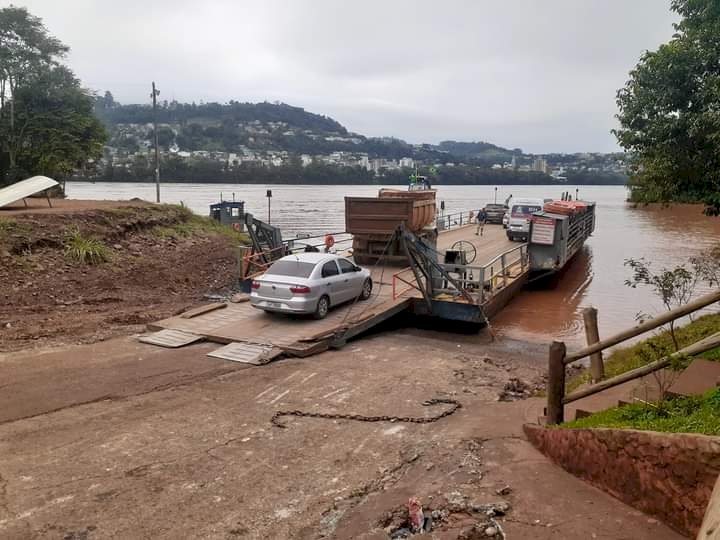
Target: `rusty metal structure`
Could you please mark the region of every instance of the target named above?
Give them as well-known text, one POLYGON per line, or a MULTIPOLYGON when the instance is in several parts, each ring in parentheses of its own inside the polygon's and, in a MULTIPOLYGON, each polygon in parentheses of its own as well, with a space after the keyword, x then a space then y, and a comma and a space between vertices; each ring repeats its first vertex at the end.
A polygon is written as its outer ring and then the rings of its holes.
POLYGON ((381 260, 387 264, 407 265, 407 257, 403 250, 396 232, 401 225, 421 238, 431 246, 436 246, 437 230, 435 222, 436 212, 436 191, 431 189, 412 190, 380 189, 378 197, 345 197, 346 232, 353 234, 353 257, 358 264, 374 264, 381 260))

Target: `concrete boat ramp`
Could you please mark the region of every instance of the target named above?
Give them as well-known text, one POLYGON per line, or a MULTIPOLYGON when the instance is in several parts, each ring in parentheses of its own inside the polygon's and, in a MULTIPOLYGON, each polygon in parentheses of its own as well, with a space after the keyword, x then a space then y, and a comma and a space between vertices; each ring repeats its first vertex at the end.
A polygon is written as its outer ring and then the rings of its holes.
MULTIPOLYGON (((154 333, 139 338, 144 342, 167 347, 179 347, 203 340, 225 345, 208 356, 254 364, 264 364, 281 355, 304 357, 342 346, 351 339, 422 301, 422 293, 413 286, 413 273, 407 268, 379 265, 372 268, 374 290, 371 299, 347 304, 334 308, 324 320, 268 314, 251 306, 249 302, 221 304, 195 310, 148 325, 154 333)), ((438 252, 443 253, 459 241, 467 242, 476 253, 473 265, 480 282, 485 284, 477 300, 489 317, 501 310, 521 288, 527 277, 527 267, 524 263, 522 246, 507 239, 503 227, 494 225, 485 226, 484 236, 477 236, 473 224, 441 232, 438 237, 438 252)))

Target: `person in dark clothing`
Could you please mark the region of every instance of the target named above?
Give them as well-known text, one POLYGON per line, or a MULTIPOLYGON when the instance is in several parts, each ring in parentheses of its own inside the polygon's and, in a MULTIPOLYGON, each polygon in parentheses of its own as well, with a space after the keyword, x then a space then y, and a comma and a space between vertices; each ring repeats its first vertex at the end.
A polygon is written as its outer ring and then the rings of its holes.
POLYGON ((476 235, 482 236, 484 231, 484 227, 487 220, 487 213, 483 207, 478 212, 476 219, 477 225, 476 231, 476 235))

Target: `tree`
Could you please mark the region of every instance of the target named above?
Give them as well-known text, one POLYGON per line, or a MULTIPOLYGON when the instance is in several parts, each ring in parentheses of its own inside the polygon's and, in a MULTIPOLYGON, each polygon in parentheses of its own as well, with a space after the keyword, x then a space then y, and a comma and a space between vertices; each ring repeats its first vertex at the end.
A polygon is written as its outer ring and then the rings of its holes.
MULTIPOLYGON (((158 142, 159 146, 167 148, 172 145, 175 141, 175 134, 173 130, 169 127, 165 126, 160 126, 158 129, 158 142)), ((147 134, 146 139, 152 141, 154 140, 154 129, 151 128, 147 134)))
POLYGON ((114 99, 113 94, 109 91, 105 91, 104 96, 96 96, 95 101, 97 107, 102 110, 111 109, 119 105, 114 99))
POLYGON ((70 70, 59 63, 69 48, 49 34, 39 18, 32 16, 25 8, 10 7, 0 9, 0 145, 0 184, 12 182, 22 175, 42 174, 63 177, 80 167, 87 159, 100 157, 106 136, 104 129, 93 114, 93 97, 81 88, 79 82, 70 70))
MULTIPOLYGON (((653 272, 651 264, 644 259, 631 259, 625 260, 625 265, 633 270, 633 277, 625 281, 625 285, 634 288, 640 285, 650 286, 668 311, 678 308, 686 304, 692 299, 697 285, 704 277, 701 272, 688 268, 684 265, 679 265, 672 269, 663 268, 660 272, 653 272)), ((675 321, 670 321, 669 326, 669 331, 675 350, 679 350, 679 344, 675 332, 675 321)))
POLYGON ((692 258, 691 262, 697 273, 711 286, 720 286, 720 243, 712 248, 707 250, 700 255, 692 258))
MULTIPOLYGON (((18 128, 15 121, 16 117, 15 94, 24 84, 28 84, 43 71, 57 65, 60 59, 68 51, 68 47, 49 34, 39 18, 33 16, 24 8, 12 6, 0 9, 0 119, 5 119, 5 129, 1 134, 2 146, 0 150, 6 154, 7 167, 13 174, 17 164, 18 128)), ((4 180, 0 176, 0 183, 4 180)))
POLYGON ((720 188, 720 71, 720 4, 715 0, 672 0, 671 8, 683 18, 674 27, 676 32, 672 40, 655 51, 644 53, 626 84, 617 94, 620 128, 614 131, 620 145, 633 155, 630 184, 634 199, 641 201, 692 201, 705 200, 711 206, 720 204, 717 194, 720 188))
MULTIPOLYGON (((14 95, 16 118, 16 136, 12 149, 16 157, 16 170, 26 176, 40 174, 52 177, 64 178, 83 165, 87 160, 101 158, 106 135, 105 129, 93 113, 93 97, 81 88, 79 83, 70 70, 62 66, 56 66, 45 71, 34 79, 32 84, 19 87, 14 95)), ((5 127, 0 122, 0 131, 5 127)))

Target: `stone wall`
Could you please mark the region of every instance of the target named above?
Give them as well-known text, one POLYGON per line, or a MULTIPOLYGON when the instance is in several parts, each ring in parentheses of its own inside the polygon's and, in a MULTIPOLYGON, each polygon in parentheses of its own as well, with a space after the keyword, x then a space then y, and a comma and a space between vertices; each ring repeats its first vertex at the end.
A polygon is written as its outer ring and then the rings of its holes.
POLYGON ((693 434, 678 434, 618 429, 560 429, 528 424, 523 427, 527 436, 534 446, 563 468, 630 505, 661 520, 678 531, 694 537, 700 529, 704 513, 720 470, 720 438, 693 434))

